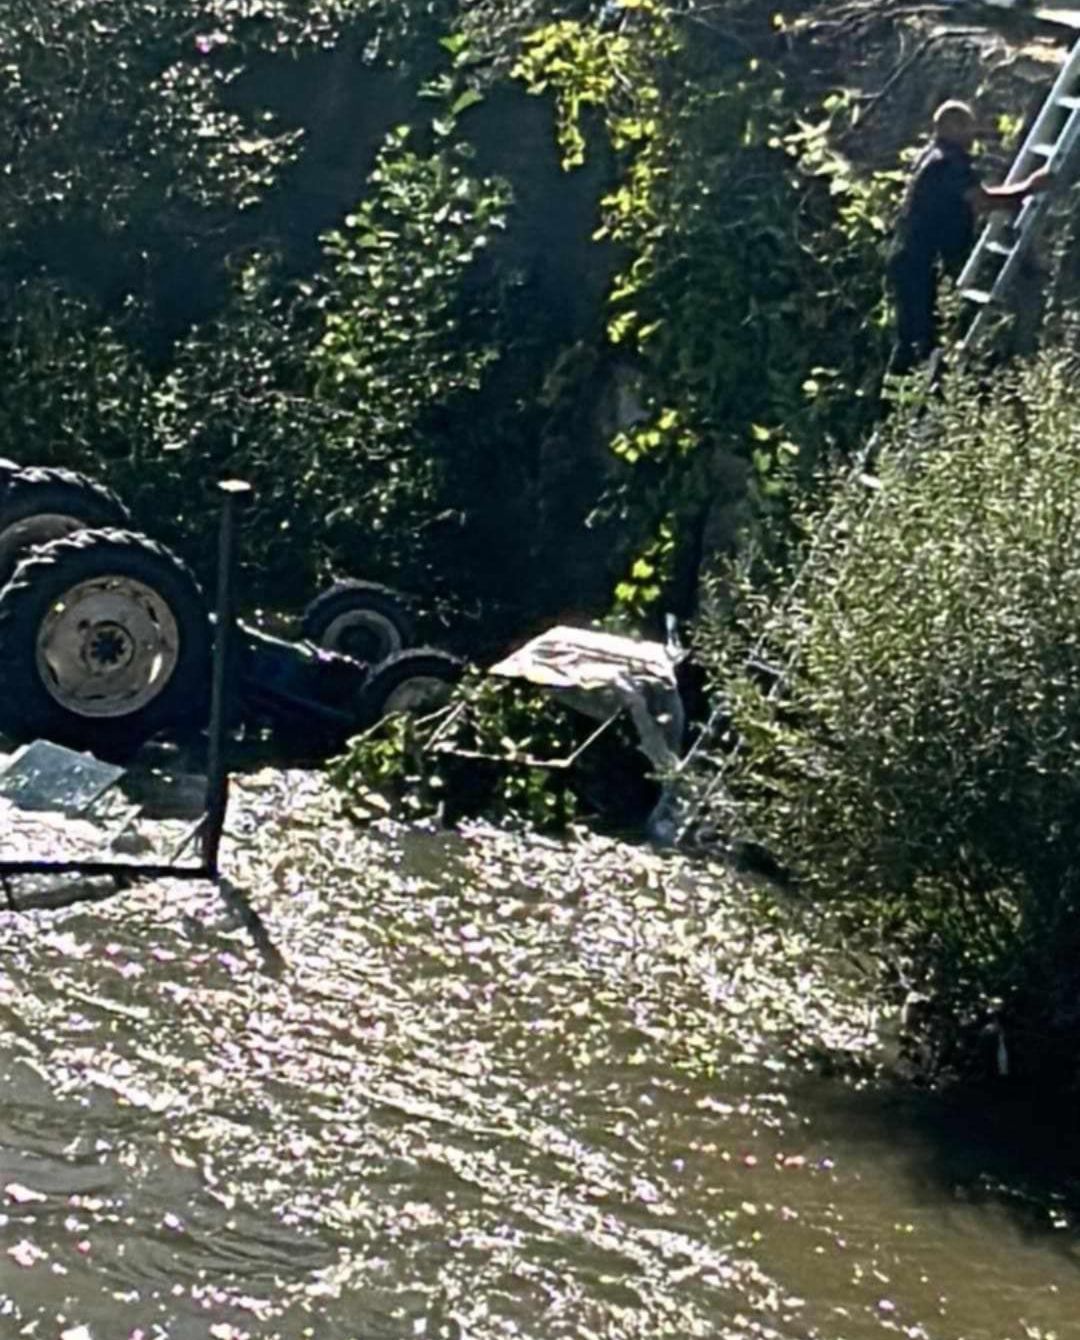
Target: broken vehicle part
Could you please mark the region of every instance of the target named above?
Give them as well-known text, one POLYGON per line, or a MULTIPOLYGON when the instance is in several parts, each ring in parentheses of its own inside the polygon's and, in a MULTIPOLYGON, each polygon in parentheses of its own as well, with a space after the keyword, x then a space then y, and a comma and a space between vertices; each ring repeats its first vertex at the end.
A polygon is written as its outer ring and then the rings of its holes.
POLYGON ((302 619, 302 631, 304 638, 330 651, 341 653, 370 664, 376 664, 410 646, 415 638, 414 622, 403 598, 388 587, 360 580, 351 580, 338 583, 318 596, 307 606, 302 619))
POLYGON ((56 468, 5 468, 10 463, 0 462, 0 588, 10 579, 20 559, 34 548, 82 529, 130 528, 131 519, 126 507, 112 491, 89 477, 69 470, 56 468))

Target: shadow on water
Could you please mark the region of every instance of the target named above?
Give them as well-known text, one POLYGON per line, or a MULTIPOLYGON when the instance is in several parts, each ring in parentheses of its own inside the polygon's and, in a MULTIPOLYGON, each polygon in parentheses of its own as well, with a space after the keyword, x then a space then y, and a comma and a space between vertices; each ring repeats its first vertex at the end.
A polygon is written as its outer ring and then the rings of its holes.
POLYGON ((823 1085, 819 1079, 796 1084, 792 1100, 799 1110, 813 1113, 815 1126, 826 1140, 839 1140, 871 1162, 885 1160, 901 1171, 916 1198, 938 1204, 953 1204, 966 1218, 983 1208, 994 1221, 1005 1215, 1023 1240, 1051 1251, 1080 1271, 1080 1126, 1077 1109, 1000 1085, 960 1086, 942 1091, 923 1091, 902 1080, 880 1079, 871 1086, 823 1085))

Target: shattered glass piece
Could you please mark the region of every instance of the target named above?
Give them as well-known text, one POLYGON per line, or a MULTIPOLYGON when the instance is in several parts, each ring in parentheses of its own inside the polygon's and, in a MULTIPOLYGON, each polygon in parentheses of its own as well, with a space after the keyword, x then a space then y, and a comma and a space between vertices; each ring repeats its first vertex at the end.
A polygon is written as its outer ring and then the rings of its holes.
POLYGON ((0 796, 25 811, 54 811, 72 815, 83 814, 112 786, 124 776, 125 769, 99 761, 90 754, 80 753, 39 739, 19 749, 0 769, 0 796))

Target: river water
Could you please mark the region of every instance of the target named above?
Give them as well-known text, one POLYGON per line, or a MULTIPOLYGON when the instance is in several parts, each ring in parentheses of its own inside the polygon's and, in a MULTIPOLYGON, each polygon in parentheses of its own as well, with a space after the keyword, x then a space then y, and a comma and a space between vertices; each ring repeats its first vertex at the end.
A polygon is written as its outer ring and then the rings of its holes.
MULTIPOLYGON (((992 1112, 892 1089, 872 1068, 877 1027, 842 961, 815 947, 814 932, 759 891, 692 864, 583 834, 560 844, 477 829, 463 838, 395 828, 361 830, 334 815, 316 779, 267 772, 246 781, 225 864, 262 919, 256 934, 210 890, 162 884, 71 909, 0 917, 0 1336, 56 1340, 322 1340, 682 1337, 866 1340, 889 1334, 945 1340, 1044 1340, 1080 1336, 1080 1257, 1064 1199, 1024 1200, 992 1112)), ((1030 1127, 1036 1146, 1057 1138, 1030 1127)))

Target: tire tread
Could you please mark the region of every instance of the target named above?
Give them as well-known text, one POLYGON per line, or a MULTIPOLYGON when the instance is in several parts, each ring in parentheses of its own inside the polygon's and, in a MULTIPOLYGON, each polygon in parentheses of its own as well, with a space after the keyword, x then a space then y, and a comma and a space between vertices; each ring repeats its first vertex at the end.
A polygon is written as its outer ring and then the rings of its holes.
MULTIPOLYGON (((34 618, 27 606, 37 599, 41 583, 66 562, 77 561, 79 555, 108 547, 123 554, 140 554, 168 564, 180 586, 183 602, 190 598, 189 617, 198 603, 200 617, 207 617, 201 588, 190 568, 165 545, 130 529, 108 528, 97 530, 81 530, 32 551, 19 562, 12 577, 0 594, 0 724, 17 734, 27 715, 19 706, 26 699, 10 681, 31 672, 11 663, 11 652, 3 645, 22 620, 34 618)), ((177 711, 167 712, 163 702, 155 700, 126 717, 77 719, 58 704, 51 714, 56 720, 57 742, 99 750, 105 755, 122 756, 177 718, 177 711)), ((207 619, 205 653, 196 647, 194 658, 187 663, 186 675, 194 672, 199 660, 206 659, 206 684, 198 686, 191 699, 192 715, 201 714, 200 690, 209 690, 209 623, 207 619)), ((38 729, 41 713, 35 721, 32 706, 29 723, 38 729)), ((182 625, 182 612, 174 611, 182 625)))

